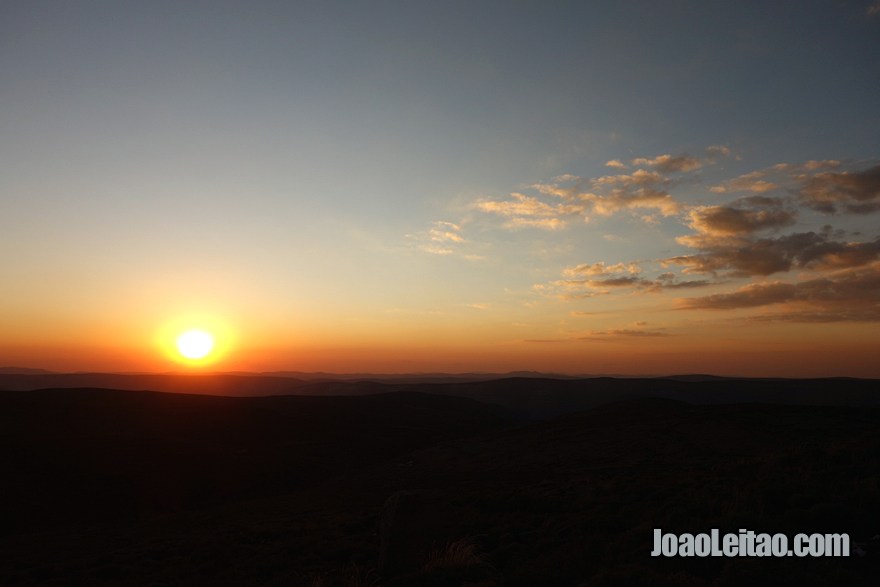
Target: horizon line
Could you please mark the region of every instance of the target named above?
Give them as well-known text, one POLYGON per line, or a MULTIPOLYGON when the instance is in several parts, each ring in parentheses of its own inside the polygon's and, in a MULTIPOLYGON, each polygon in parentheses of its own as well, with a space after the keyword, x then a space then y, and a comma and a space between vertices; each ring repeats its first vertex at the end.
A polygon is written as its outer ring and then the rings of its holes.
POLYGON ((257 371, 113 371, 84 370, 76 371, 57 371, 38 368, 10 366, 1 366, 0 375, 20 376, 59 375, 172 376, 241 376, 294 378, 301 376, 313 378, 324 377, 335 379, 374 378, 456 378, 503 379, 507 378, 590 379, 603 378, 632 379, 706 378, 748 380, 798 380, 843 379, 880 380, 880 378, 843 375, 806 376, 772 376, 720 375, 712 373, 670 373, 666 374, 646 373, 637 374, 615 373, 585 373, 575 374, 524 370, 500 372, 482 371, 457 372, 340 372, 287 370, 257 371))

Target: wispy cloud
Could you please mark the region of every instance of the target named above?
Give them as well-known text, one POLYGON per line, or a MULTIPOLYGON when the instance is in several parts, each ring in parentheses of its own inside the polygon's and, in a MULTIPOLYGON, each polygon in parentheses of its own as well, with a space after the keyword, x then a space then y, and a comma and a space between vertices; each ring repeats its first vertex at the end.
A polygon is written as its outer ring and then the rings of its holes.
POLYGON ((533 288, 536 292, 563 300, 583 299, 625 290, 635 292, 656 293, 666 290, 689 289, 704 287, 714 284, 708 279, 680 281, 673 272, 665 272, 652 279, 638 276, 642 269, 637 263, 606 265, 602 262, 569 267, 563 270, 564 279, 557 280, 544 284, 536 284, 533 288))
POLYGON ((626 187, 613 189, 605 193, 587 193, 582 195, 582 200, 592 203, 592 212, 601 216, 610 216, 620 211, 640 209, 654 209, 664 216, 671 216, 676 214, 681 210, 681 206, 668 192, 648 187, 626 187))
MULTIPOLYGON (((676 215, 683 209, 681 203, 675 200, 668 190, 675 182, 664 173, 694 170, 703 164, 697 159, 685 156, 662 155, 651 159, 639 158, 632 160, 654 169, 636 169, 630 173, 610 174, 592 178, 576 176, 569 174, 559 176, 548 182, 534 184, 530 187, 539 193, 535 196, 514 192, 501 199, 480 199, 473 205, 479 211, 508 218, 505 227, 513 229, 525 227, 532 227, 556 230, 567 227, 574 218, 585 221, 592 215, 608 217, 621 212, 652 210, 664 217, 676 215)), ((610 167, 623 170, 628 167, 619 160, 611 160, 605 164, 610 167)), ((654 222, 656 217, 644 214, 643 219, 647 222, 654 222)))
POLYGON ((551 231, 560 230, 566 227, 567 222, 560 218, 540 218, 514 217, 508 221, 507 226, 511 228, 538 228, 551 231))
POLYGON ((672 335, 663 329, 647 329, 640 327, 646 324, 641 322, 636 324, 637 328, 624 328, 600 330, 591 331, 584 333, 575 334, 567 338, 541 339, 527 339, 522 342, 528 343, 563 343, 597 341, 622 341, 638 339, 664 338, 672 335))
POLYGON ((653 158, 645 158, 643 157, 634 159, 630 162, 636 166, 647 166, 652 167, 664 173, 685 172, 692 171, 700 168, 703 164, 699 159, 685 155, 675 156, 668 154, 664 154, 653 158))
POLYGON ((728 157, 732 154, 731 150, 727 146, 721 145, 713 145, 715 146, 710 146, 705 149, 706 157, 709 162, 713 163, 717 162, 717 160, 728 157))
POLYGON ((755 171, 743 175, 710 188, 710 191, 714 193, 743 192, 763 193, 778 188, 777 184, 765 180, 766 171, 755 171))
POLYGON ((468 243, 463 234, 462 225, 447 221, 434 221, 428 230, 415 234, 406 235, 408 239, 420 250, 427 253, 440 256, 459 255, 465 258, 480 258, 472 254, 465 253, 462 247, 468 243))
POLYGON ((705 287, 713 284, 713 282, 706 280, 695 280, 679 281, 677 276, 671 272, 666 272, 657 276, 654 282, 650 285, 648 289, 653 292, 665 290, 685 289, 689 289, 705 287))
POLYGON ((568 217, 581 214, 585 211, 582 205, 566 203, 546 202, 536 197, 528 196, 521 193, 511 193, 508 200, 480 200, 474 204, 475 208, 481 211, 498 215, 508 219, 506 226, 510 228, 535 227, 550 230, 558 230, 566 226, 568 217))
POLYGON ((705 148, 705 157, 696 157, 685 154, 678 155, 664 154, 650 158, 646 157, 640 157, 632 159, 631 164, 637 166, 647 166, 655 169, 663 173, 684 173, 697 170, 707 165, 713 165, 720 159, 730 156, 731 152, 729 147, 718 145, 705 148))
POLYGON ((624 339, 643 338, 653 338, 668 337, 672 335, 661 330, 624 329, 608 329, 610 330, 594 331, 577 338, 582 341, 601 340, 624 339))
POLYGON ((638 264, 634 262, 628 263, 621 263, 606 265, 603 261, 591 264, 583 264, 570 267, 564 269, 562 274, 568 277, 587 276, 606 276, 618 273, 625 273, 636 274, 642 270, 638 264))
POLYGON ((441 221, 437 221, 431 229, 429 229, 429 235, 432 241, 437 242, 450 242, 459 243, 464 242, 464 238, 461 235, 461 228, 459 225, 449 222, 441 221))

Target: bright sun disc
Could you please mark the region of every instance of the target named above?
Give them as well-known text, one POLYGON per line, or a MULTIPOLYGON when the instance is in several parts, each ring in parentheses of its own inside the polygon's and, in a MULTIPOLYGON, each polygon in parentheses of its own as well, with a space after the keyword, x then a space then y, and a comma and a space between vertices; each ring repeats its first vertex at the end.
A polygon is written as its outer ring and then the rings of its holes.
POLYGON ((204 358, 210 354, 216 344, 213 335, 208 332, 202 330, 192 329, 182 333, 176 338, 176 346, 181 355, 188 359, 196 360, 204 358))

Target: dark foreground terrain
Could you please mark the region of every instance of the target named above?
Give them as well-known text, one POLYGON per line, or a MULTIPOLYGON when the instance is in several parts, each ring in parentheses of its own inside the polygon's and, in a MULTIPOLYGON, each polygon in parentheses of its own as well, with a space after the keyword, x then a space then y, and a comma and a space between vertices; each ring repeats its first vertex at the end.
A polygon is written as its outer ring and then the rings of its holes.
POLYGON ((0 584, 79 585, 492 586, 662 585, 874 585, 880 572, 880 410, 872 400, 872 382, 805 383, 803 402, 822 405, 796 405, 796 382, 765 382, 760 390, 729 382, 725 397, 715 381, 674 381, 676 400, 637 380, 614 398, 594 383, 534 379, 459 384, 408 385, 329 383, 315 396, 225 397, 95 389, 0 391, 0 584), (850 533, 854 553, 849 558, 651 558, 653 528, 672 533, 751 530, 774 533, 850 533), (333 386, 349 386, 345 396, 327 396, 333 386), (473 399, 476 387, 482 386, 484 403, 473 399))

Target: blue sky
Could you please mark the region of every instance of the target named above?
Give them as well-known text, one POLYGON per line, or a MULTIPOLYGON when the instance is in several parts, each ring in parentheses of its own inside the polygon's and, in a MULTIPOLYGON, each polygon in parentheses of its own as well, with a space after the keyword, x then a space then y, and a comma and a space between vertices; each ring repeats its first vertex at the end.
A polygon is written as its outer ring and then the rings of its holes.
MULTIPOLYGON (((105 357, 107 347, 124 346, 131 357, 154 324, 184 313, 220 316, 240 331, 241 367, 474 370, 514 367, 568 370, 623 369, 626 352, 660 357, 647 341, 690 357, 708 323, 733 333, 729 344, 742 347, 776 339, 794 359, 804 349, 784 344, 820 322, 770 319, 792 301, 802 304, 785 316, 822 316, 821 328, 875 347, 876 308, 863 298, 845 301, 860 309, 842 321, 840 308, 801 292, 766 304, 732 307, 734 296, 747 287, 801 286, 821 278, 844 282, 852 276, 831 271, 878 271, 871 243, 877 238, 873 174, 880 156, 880 4, 852 2, 2 2, 0 22, 0 265, 10 283, 0 305, 1 347, 11 361, 40 362, 39 348, 53 348, 51 363, 70 366, 62 357, 105 357), (733 237, 738 251, 785 251, 788 264, 763 274, 732 260, 733 237), (632 204, 646 188, 668 196, 667 204, 632 204), (845 246, 862 256, 847 266, 827 260, 845 246), (661 284, 694 282, 691 303, 661 284), (421 350, 400 368, 393 361, 415 342, 421 350), (593 348, 597 339, 621 339, 615 352, 593 348), (72 352, 84 335, 101 352, 72 352), (533 340, 557 341, 556 350, 533 351, 533 340), (800 255, 798 247, 823 247, 822 258, 800 255), (590 283, 628 277, 631 288, 590 283), (750 326, 729 322, 746 308, 750 326), (814 233, 811 243, 786 237, 814 233), (622 358, 591 362, 596 355, 622 358)), ((91 367, 157 366, 146 360, 95 358, 91 367)), ((658 359, 635 371, 680 368, 658 359)))

